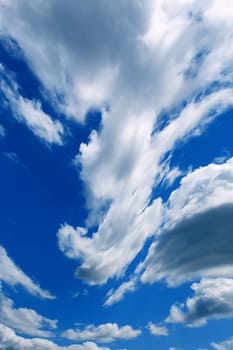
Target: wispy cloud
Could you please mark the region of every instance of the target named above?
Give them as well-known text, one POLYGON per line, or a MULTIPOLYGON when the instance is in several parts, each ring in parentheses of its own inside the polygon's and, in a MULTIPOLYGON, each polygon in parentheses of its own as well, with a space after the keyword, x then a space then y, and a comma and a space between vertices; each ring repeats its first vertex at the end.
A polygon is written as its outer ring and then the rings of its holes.
POLYGON ((20 90, 17 84, 1 64, 0 69, 0 89, 5 98, 5 102, 12 111, 14 117, 21 122, 25 123, 30 130, 38 137, 46 143, 49 144, 56 144, 61 145, 63 142, 63 137, 65 132, 62 124, 57 120, 54 121, 49 115, 42 110, 41 103, 35 100, 30 100, 24 97, 20 94, 20 90))
POLYGON ((35 310, 27 308, 15 308, 14 305, 13 300, 9 298, 4 294, 2 290, 0 290, 0 322, 9 327, 22 334, 33 336, 45 337, 49 337, 54 334, 50 331, 57 327, 57 320, 52 320, 39 314, 35 310))
POLYGON ((135 291, 136 287, 136 278, 133 277, 132 279, 126 282, 124 282, 116 289, 111 289, 107 294, 107 298, 104 304, 104 306, 108 307, 118 302, 123 299, 124 295, 127 293, 135 291))
POLYGON ((6 133, 6 131, 4 127, 0 124, 0 139, 5 137, 6 133))
POLYGON ((37 284, 21 270, 7 254, 6 250, 1 246, 0 247, 0 280, 6 283, 11 286, 21 285, 24 288, 31 294, 39 296, 42 298, 53 299, 55 298, 51 293, 43 289, 37 284))

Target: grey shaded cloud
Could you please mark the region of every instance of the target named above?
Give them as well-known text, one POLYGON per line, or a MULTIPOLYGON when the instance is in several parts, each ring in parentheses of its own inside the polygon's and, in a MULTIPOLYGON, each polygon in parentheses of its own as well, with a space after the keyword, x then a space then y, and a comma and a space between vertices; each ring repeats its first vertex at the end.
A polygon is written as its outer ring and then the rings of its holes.
POLYGON ((157 242, 152 245, 146 261, 144 265, 146 269, 141 278, 143 282, 152 282, 162 280, 166 280, 169 285, 177 285, 195 278, 207 276, 219 277, 228 276, 233 276, 233 249, 232 251, 233 239, 232 231, 233 223, 233 204, 228 204, 217 207, 195 215, 178 223, 174 228, 160 236, 157 242))
POLYGON ((203 279, 198 283, 194 283, 191 287, 194 291, 194 296, 188 298, 184 304, 173 305, 171 308, 170 313, 166 321, 169 323, 185 323, 189 326, 196 327, 202 326, 206 324, 208 320, 226 318, 233 317, 233 279, 225 278, 219 278, 215 279, 203 279))

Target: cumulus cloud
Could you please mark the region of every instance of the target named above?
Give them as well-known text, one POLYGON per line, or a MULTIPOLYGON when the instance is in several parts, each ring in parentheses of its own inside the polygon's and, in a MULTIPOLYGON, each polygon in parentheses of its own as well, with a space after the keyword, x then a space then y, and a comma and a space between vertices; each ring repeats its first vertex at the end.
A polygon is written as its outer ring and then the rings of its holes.
POLYGON ((152 191, 163 179, 171 180, 179 174, 169 167, 163 159, 176 145, 191 136, 198 136, 212 120, 233 105, 232 83, 232 0, 211 0, 207 2, 174 0, 172 4, 165 1, 119 1, 106 5, 105 0, 96 0, 94 7, 91 1, 79 1, 74 5, 72 1, 50 0, 45 3, 21 1, 1 1, 0 30, 2 36, 13 38, 23 51, 29 65, 41 81, 51 102, 68 117, 83 121, 88 110, 93 107, 102 110, 101 131, 91 131, 88 143, 81 145, 75 161, 81 169, 81 176, 86 188, 86 196, 89 213, 85 227, 74 228, 67 224, 63 225, 58 232, 59 247, 64 254, 81 262, 75 275, 90 284, 102 284, 112 277, 120 277, 142 249, 148 239, 159 233, 164 213, 161 199, 151 200, 152 191), (160 124, 160 116, 165 110, 167 117, 166 123, 160 124), (88 235, 88 228, 93 225, 98 228, 93 235, 88 235))
POLYGON ((215 279, 203 279, 198 283, 194 283, 191 287, 194 292, 194 296, 187 299, 185 303, 181 305, 174 305, 171 307, 170 314, 166 321, 170 323, 185 323, 191 326, 202 326, 206 324, 208 320, 215 319, 228 318, 233 316, 233 279, 221 278, 215 279))
POLYGON ((12 111, 13 116, 18 120, 26 124, 27 126, 35 135, 48 144, 57 144, 61 145, 63 143, 63 139, 64 129, 62 125, 58 120, 54 121, 51 117, 42 110, 41 103, 38 101, 30 100, 20 95, 20 91, 17 84, 10 75, 1 64, 0 67, 0 89, 3 94, 5 98, 5 102, 12 111))
POLYGON ((3 350, 111 350, 106 347, 98 347, 95 343, 91 342, 86 342, 80 345, 60 346, 49 340, 40 338, 30 338, 32 339, 22 337, 17 335, 12 329, 4 325, 0 324, 0 339, 1 345, 3 350))
POLYGON ((14 262, 7 254, 6 250, 1 246, 0 247, 0 280, 6 283, 11 286, 21 285, 24 289, 25 289, 31 294, 39 296, 43 298, 51 299, 56 298, 47 291, 43 289, 24 273, 14 262))
POLYGON ((82 329, 69 329, 63 332, 62 336, 68 339, 72 340, 81 341, 90 340, 94 340, 98 342, 112 342, 115 340, 123 340, 135 338, 141 334, 141 331, 133 329, 132 327, 128 325, 120 327, 115 323, 105 323, 107 324, 102 324, 98 326, 93 325, 89 325, 82 329))
POLYGON ((222 164, 211 164, 205 167, 200 168, 188 174, 182 179, 180 187, 172 193, 166 206, 163 225, 161 229, 162 233, 158 238, 151 246, 147 257, 143 263, 137 268, 142 272, 141 281, 150 283, 160 280, 166 280, 169 285, 176 285, 192 279, 206 276, 219 277, 225 276, 231 277, 233 274, 233 257, 230 248, 233 242, 231 233, 233 205, 233 160, 229 159, 228 161, 222 164))
POLYGON ((32 336, 47 337, 53 336, 52 335, 51 329, 55 329, 57 321, 56 320, 52 320, 41 315, 36 312, 35 310, 27 308, 15 308, 14 305, 13 300, 4 295, 4 293, 0 290, 0 322, 7 326, 11 327, 16 331, 20 333, 32 336))
POLYGON ((151 335, 158 336, 168 336, 168 331, 167 327, 162 326, 158 326, 155 324, 151 322, 149 322, 147 326, 148 329, 151 335))

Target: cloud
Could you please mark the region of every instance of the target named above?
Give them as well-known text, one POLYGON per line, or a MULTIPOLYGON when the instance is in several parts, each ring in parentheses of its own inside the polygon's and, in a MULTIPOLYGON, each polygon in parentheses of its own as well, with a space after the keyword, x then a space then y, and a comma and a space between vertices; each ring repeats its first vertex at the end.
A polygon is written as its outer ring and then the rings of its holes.
POLYGON ((208 320, 226 318, 233 317, 233 279, 221 278, 215 279, 203 279, 198 283, 194 283, 191 287, 195 293, 193 297, 187 299, 185 304, 179 305, 174 305, 171 307, 170 314, 166 321, 170 323, 185 323, 191 326, 197 327, 202 326, 206 324, 208 320))
POLYGON ((63 346, 59 346, 53 342, 46 339, 38 338, 34 338, 30 339, 19 336, 10 328, 0 324, 0 341, 2 346, 4 350, 111 350, 106 347, 98 347, 95 343, 91 342, 86 342, 83 344, 77 345, 63 346))
POLYGON ((4 127, 0 124, 0 139, 4 138, 6 134, 6 131, 4 127))
POLYGON ((47 291, 43 289, 37 284, 30 279, 14 262, 7 254, 6 250, 1 246, 0 247, 0 280, 6 283, 11 286, 21 285, 23 288, 27 290, 30 294, 39 296, 42 298, 53 299, 56 298, 47 291))
POLYGON ((155 324, 151 322, 149 322, 147 326, 148 330, 149 330, 151 335, 158 336, 168 336, 168 329, 166 327, 162 326, 158 326, 155 324))
POLYGON ((130 326, 128 325, 120 327, 115 323, 105 323, 107 324, 102 324, 98 326, 93 325, 89 325, 82 329, 69 329, 63 332, 62 336, 68 339, 73 340, 79 341, 90 340, 94 340, 98 342, 112 342, 115 340, 123 340, 135 338, 141 334, 141 330, 135 330, 130 326))
POLYGON ((124 298, 124 296, 126 293, 135 291, 136 287, 136 278, 133 278, 126 282, 124 282, 116 289, 111 289, 107 294, 107 298, 104 304, 104 306, 108 307, 118 302, 124 298))
POLYGON ((12 300, 6 296, 0 290, 0 322, 7 326, 11 327, 16 331, 23 334, 32 336, 47 337, 53 336, 52 335, 51 329, 55 329, 57 321, 56 320, 52 320, 41 315, 36 312, 35 310, 27 308, 14 308, 14 304, 12 300))
MULTIPOLYGON (((128 221, 132 218, 132 214, 121 220, 124 208, 117 203, 111 210, 108 217, 98 233, 91 238, 85 235, 85 229, 78 227, 76 229, 69 225, 62 226, 58 232, 59 247, 67 256, 73 259, 81 259, 85 262, 76 270, 76 276, 91 284, 102 284, 106 282, 109 277, 122 275, 127 267, 142 247, 146 239, 154 233, 154 229, 160 220, 161 210, 161 201, 157 200, 151 207, 146 208, 143 214, 134 219, 131 225, 127 236, 123 239, 120 232, 117 236, 115 230, 123 233, 125 228, 126 223, 128 227, 128 221)), ((133 206, 133 198, 130 200, 133 206)))
MULTIPOLYGON (((155 107, 150 98, 145 100, 145 92, 140 96, 134 95, 134 100, 127 94, 127 100, 121 97, 117 106, 112 100, 109 111, 104 111, 102 118, 102 129, 98 134, 95 130, 91 133, 89 143, 80 145, 80 152, 76 159, 77 164, 82 168, 81 176, 88 189, 87 193, 91 222, 87 220, 87 226, 94 223, 99 229, 91 236, 80 235, 80 228, 76 229, 68 225, 63 226, 58 233, 59 247, 68 257, 83 261, 78 269, 75 275, 90 284, 104 284, 109 278, 122 276, 129 265, 143 247, 147 239, 156 234, 159 228, 163 213, 160 199, 156 200, 149 206, 152 189, 157 186, 163 176, 169 177, 163 173, 164 165, 161 161, 165 154, 173 149, 177 143, 195 134, 201 133, 203 127, 233 104, 231 88, 222 88, 207 95, 203 95, 198 101, 194 97, 194 91, 178 71, 182 72, 182 67, 176 62, 175 66, 167 66, 161 67, 163 73, 156 80, 163 84, 166 76, 167 81, 173 81, 182 87, 183 98, 163 93, 153 80, 155 88, 153 96, 158 103, 155 107), (185 90, 190 92, 190 102, 180 112, 177 117, 169 121, 167 126, 162 130, 158 130, 153 133, 156 118, 161 110, 160 103, 165 103, 166 107, 171 104, 179 105, 185 98, 185 90), (171 97, 172 101, 162 101, 165 95, 171 97), (166 75, 169 70, 170 79, 166 75)), ((162 55, 163 50, 155 50, 158 56, 162 55)), ((148 47, 148 55, 152 54, 152 48, 148 47)), ((205 79, 200 84, 209 85, 205 79)), ((148 89, 142 80, 143 89, 148 89)), ((155 62, 154 71, 158 67, 155 62)), ((188 23, 184 22, 185 29, 188 23)), ((118 100, 117 95, 113 98, 118 100)), ((150 78, 148 84, 152 83, 150 78)))
POLYGON ((63 142, 64 129, 62 125, 58 120, 54 121, 51 117, 42 110, 41 103, 35 100, 30 100, 20 95, 20 90, 17 84, 10 75, 1 64, 0 67, 0 75, 1 79, 0 84, 0 89, 3 94, 5 98, 5 103, 12 111, 13 116, 19 121, 25 123, 27 126, 35 135, 48 144, 56 144, 61 145, 63 142))
POLYGON ((158 238, 151 246, 147 257, 143 263, 137 268, 142 272, 141 280, 144 283, 151 283, 155 281, 164 280, 170 285, 177 285, 189 280, 206 276, 219 277, 231 277, 233 274, 233 257, 229 247, 233 244, 231 232, 233 205, 233 158, 222 164, 211 164, 205 167, 200 168, 188 174, 182 179, 180 187, 172 193, 166 205, 163 224, 161 227, 161 233, 158 238))
POLYGON ((233 338, 226 340, 220 343, 214 343, 216 342, 211 343, 211 345, 214 349, 219 350, 232 350, 233 348, 233 338))
POLYGON ((153 190, 162 181, 178 175, 165 160, 167 154, 172 152, 178 143, 185 141, 188 137, 200 135, 205 127, 215 118, 233 105, 232 83, 232 62, 233 48, 231 44, 233 31, 232 26, 232 0, 223 0, 220 6, 217 0, 205 2, 192 0, 185 2, 174 0, 171 5, 166 1, 116 1, 107 6, 104 0, 99 0, 94 4, 88 0, 74 5, 72 1, 52 0, 35 4, 24 0, 1 2, 0 29, 2 36, 13 38, 22 50, 29 65, 42 83, 50 102, 69 118, 84 121, 86 112, 91 108, 97 108, 102 111, 101 130, 91 132, 88 143, 81 145, 75 161, 81 172, 81 176, 86 189, 86 199, 89 212, 85 227, 73 227, 65 223, 58 232, 59 247, 65 255, 80 262, 75 275, 90 284, 104 284, 110 278, 123 276, 129 266, 150 238, 159 234, 164 213, 161 198, 151 200, 153 190), (165 125, 159 124, 159 117, 164 111, 167 116, 165 125), (91 225, 98 229, 91 235, 87 233, 91 225))

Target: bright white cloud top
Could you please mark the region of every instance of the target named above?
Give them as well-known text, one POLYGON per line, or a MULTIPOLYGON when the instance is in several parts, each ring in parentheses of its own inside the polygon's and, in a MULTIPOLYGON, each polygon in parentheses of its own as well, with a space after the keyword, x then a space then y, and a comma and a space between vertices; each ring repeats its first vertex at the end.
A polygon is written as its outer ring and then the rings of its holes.
MULTIPOLYGON (((38 80, 38 98, 29 98, 21 87, 17 74, 0 64, 0 90, 4 107, 11 111, 14 118, 47 145, 65 147, 72 134, 72 123, 86 127, 88 111, 100 111, 101 117, 100 126, 89 129, 87 139, 77 144, 76 151, 66 163, 76 168, 83 190, 79 197, 85 201, 85 219, 75 224, 67 219, 57 225, 57 246, 70 263, 77 263, 74 274, 79 283, 107 288, 103 304, 105 312, 109 312, 110 307, 149 284, 165 282, 167 287, 176 287, 190 281, 195 294, 182 304, 172 306, 164 325, 147 321, 147 327, 151 335, 169 336, 169 324, 183 323, 192 326, 203 326, 210 320, 232 317, 233 239, 233 159, 231 153, 218 164, 214 157, 205 164, 187 167, 172 161, 175 150, 184 147, 192 139, 201 137, 209 127, 233 108, 233 0, 166 0, 72 1, 52 0, 46 1, 0 0, 0 38, 12 55, 20 56, 38 80), (162 187, 164 192, 156 191, 162 187)), ((120 327, 115 321, 103 322, 96 326, 91 321, 83 326, 66 327, 59 333, 64 339, 87 343, 75 345, 57 345, 50 340, 23 338, 13 332, 49 338, 58 324, 54 318, 42 316, 31 308, 14 308, 14 301, 2 293, 0 301, 2 305, 2 337, 6 349, 49 349, 96 350, 100 347, 91 341, 106 343, 137 338, 142 332, 140 328, 128 325, 120 327), (29 319, 31 324, 26 333, 26 324, 29 319)), ((10 286, 22 285, 30 294, 49 299, 54 297, 28 277, 8 256, 4 248, 0 246, 0 280, 10 286)), ((0 123, 0 141, 5 140, 8 131, 0 123)), ((217 349, 224 349, 225 343, 213 345, 217 349)))

